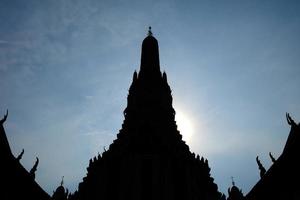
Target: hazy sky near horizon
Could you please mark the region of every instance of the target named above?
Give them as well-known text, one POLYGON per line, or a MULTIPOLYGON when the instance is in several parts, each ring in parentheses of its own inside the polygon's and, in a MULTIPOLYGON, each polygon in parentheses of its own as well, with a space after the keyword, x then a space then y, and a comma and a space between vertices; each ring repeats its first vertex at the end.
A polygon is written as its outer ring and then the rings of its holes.
POLYGON ((99 153, 112 142, 121 127, 128 91, 134 70, 139 70, 141 44, 147 32, 148 26, 151 25, 154 35, 159 40, 160 52, 161 70, 167 72, 174 99, 174 109, 184 114, 192 124, 194 130, 193 134, 187 142, 193 152, 208 159, 212 174, 221 191, 225 193, 231 184, 231 175, 235 178, 236 183, 246 194, 259 179, 259 172, 254 158, 259 155, 266 168, 270 167, 269 151, 277 158, 282 150, 289 132, 289 127, 285 119, 285 112, 289 112, 296 122, 300 122, 300 36, 300 1, 235 0, 179 1, 174 0, 140 1, 59 0, 55 1, 19 0, 0 0, 0 116, 9 108, 9 115, 5 128, 13 152, 16 156, 24 147, 25 153, 21 162, 29 171, 38 155, 40 161, 36 176, 37 181, 50 195, 59 184, 62 176, 65 176, 65 185, 73 192, 86 173, 89 159, 99 153))

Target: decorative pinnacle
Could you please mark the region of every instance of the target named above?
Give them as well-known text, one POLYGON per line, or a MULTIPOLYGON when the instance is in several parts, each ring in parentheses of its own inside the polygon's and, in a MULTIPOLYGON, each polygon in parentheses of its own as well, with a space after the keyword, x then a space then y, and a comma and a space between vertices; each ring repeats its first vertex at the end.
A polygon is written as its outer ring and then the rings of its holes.
POLYGON ((62 176, 62 179, 60 185, 63 186, 64 182, 64 176, 62 176))
POLYGON ((232 176, 231 178, 233 187, 234 186, 235 186, 234 178, 232 176))
POLYGON ((151 26, 149 26, 148 32, 148 36, 152 36, 153 35, 151 30, 151 26))

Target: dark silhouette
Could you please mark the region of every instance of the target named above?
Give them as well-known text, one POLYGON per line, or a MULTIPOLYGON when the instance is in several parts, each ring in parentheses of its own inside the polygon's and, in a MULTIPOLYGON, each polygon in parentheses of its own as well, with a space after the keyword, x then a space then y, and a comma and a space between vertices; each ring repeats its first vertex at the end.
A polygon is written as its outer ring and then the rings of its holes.
POLYGON ((30 175, 34 180, 35 178, 35 173, 37 169, 38 163, 39 165, 39 161, 38 157, 36 157, 36 161, 34 165, 30 171, 30 175))
POLYGON ((246 200, 263 200, 267 199, 280 200, 296 200, 300 199, 299 179, 300 177, 300 159, 299 155, 300 149, 300 125, 295 123, 295 121, 291 118, 289 114, 286 114, 287 121, 291 128, 287 141, 282 153, 265 174, 252 189, 246 196, 246 200))
POLYGON ((22 199, 41 200, 49 200, 49 195, 36 183, 32 177, 32 174, 27 171, 19 162, 22 157, 24 153, 23 149, 21 153, 16 159, 11 151, 6 135, 4 128, 4 123, 7 119, 8 115, 8 110, 0 122, 0 162, 1 170, 2 174, 0 180, 0 200, 18 200, 22 199))
POLYGON ((64 187, 63 186, 64 180, 63 182, 64 177, 65 176, 63 176, 59 187, 54 191, 52 196, 51 199, 52 200, 67 200, 69 197, 69 192, 67 188, 66 191, 64 187))
POLYGON ((0 121, 0 125, 4 125, 2 124, 6 121, 8 114, 8 110, 7 110, 5 115, 4 116, 0 121))
POLYGON ((233 177, 231 177, 232 179, 232 187, 230 188, 228 188, 228 196, 227 200, 244 200, 244 194, 243 196, 242 190, 241 190, 236 186, 235 185, 235 181, 234 183, 233 177))
POLYGON ((258 165, 260 172, 260 176, 261 178, 265 175, 266 171, 266 170, 261 163, 257 155, 256 160, 256 161, 258 165))
MULTIPOLYGON (((8 110, 0 122, 0 159, 2 175, 0 181, 0 200, 17 200, 21 199, 42 200, 152 200, 226 200, 225 195, 219 192, 218 188, 210 174, 208 160, 190 151, 188 145, 182 140, 182 136, 177 129, 175 118, 175 111, 172 105, 172 96, 166 73, 160 71, 159 54, 159 48, 158 43, 152 32, 149 26, 148 36, 142 42, 141 63, 139 72, 134 71, 132 82, 127 99, 127 106, 123 112, 124 116, 124 121, 116 139, 112 143, 108 149, 104 148, 103 154, 90 159, 86 175, 78 186, 78 190, 71 194, 64 187, 63 176, 60 184, 51 197, 41 189, 34 179, 39 161, 38 157, 29 173, 20 163, 24 149, 16 159, 12 154, 3 125, 8 116, 8 110)), ((287 121, 291 128, 287 141, 282 153, 277 160, 269 153, 273 164, 267 172, 257 156, 256 161, 259 167, 261 178, 248 194, 244 197, 242 190, 237 187, 232 178, 232 187, 228 189, 228 200, 296 200, 300 199, 299 181, 300 175, 300 159, 299 155, 300 149, 300 125, 295 123, 288 113, 286 115, 287 121)))
POLYGON ((289 125, 293 126, 297 126, 297 125, 294 120, 290 117, 289 113, 286 113, 286 118, 289 125))
POLYGON ((275 163, 276 161, 276 160, 273 156, 271 152, 269 152, 269 155, 272 162, 275 163))
POLYGON ((127 100, 127 106, 123 113, 125 118, 121 129, 117 135, 117 139, 110 145, 108 149, 104 149, 102 156, 99 155, 90 160, 87 169, 87 174, 79 185, 78 190, 69 197, 72 199, 81 200, 104 199, 123 200, 132 199, 130 200, 170 199, 174 200, 181 199, 201 199, 220 200, 222 196, 210 175, 210 168, 207 160, 191 152, 183 140, 181 135, 177 129, 175 118, 175 112, 172 106, 172 99, 171 90, 168 84, 166 73, 161 74, 159 60, 159 49, 157 40, 153 35, 150 27, 147 35, 142 44, 141 61, 140 72, 134 72, 127 100))
POLYGON ((7 110, 5 115, 4 116, 0 121, 0 156, 1 154, 0 158, 5 159, 5 160, 8 159, 13 156, 7 139, 3 125, 7 119, 8 115, 8 110, 7 110))
POLYGON ((62 176, 61 184, 59 185, 63 186, 64 182, 64 176, 62 176))
POLYGON ((24 153, 24 149, 22 149, 22 151, 18 156, 16 159, 18 161, 20 161, 22 158, 24 153))

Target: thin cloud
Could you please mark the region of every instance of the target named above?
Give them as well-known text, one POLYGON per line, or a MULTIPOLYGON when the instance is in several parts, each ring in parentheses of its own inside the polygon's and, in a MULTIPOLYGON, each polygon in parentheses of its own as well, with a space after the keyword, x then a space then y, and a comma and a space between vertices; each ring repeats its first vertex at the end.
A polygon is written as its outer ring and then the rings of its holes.
POLYGON ((1 44, 10 45, 26 45, 27 43, 28 42, 14 41, 0 40, 0 46, 1 44))

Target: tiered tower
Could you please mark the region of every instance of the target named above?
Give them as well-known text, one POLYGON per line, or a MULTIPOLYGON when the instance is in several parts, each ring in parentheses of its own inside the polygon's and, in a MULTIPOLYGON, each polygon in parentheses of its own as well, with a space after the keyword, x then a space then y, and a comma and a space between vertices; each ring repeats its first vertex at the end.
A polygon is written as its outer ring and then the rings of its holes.
POLYGON ((175 111, 172 106, 172 99, 171 90, 168 84, 166 72, 161 73, 159 59, 159 49, 157 40, 153 36, 150 28, 147 36, 142 43, 141 63, 139 72, 134 72, 127 100, 127 106, 124 112, 124 120, 122 128, 113 142, 107 151, 91 160, 87 170, 87 175, 79 185, 78 191, 74 193, 71 199, 87 200, 100 199, 106 200, 110 199, 117 200, 142 200, 162 199, 171 200, 181 199, 188 200, 196 200, 200 199, 219 200, 222 194, 218 192, 217 186, 210 175, 210 170, 207 160, 190 152, 188 145, 184 142, 175 122, 175 111))

